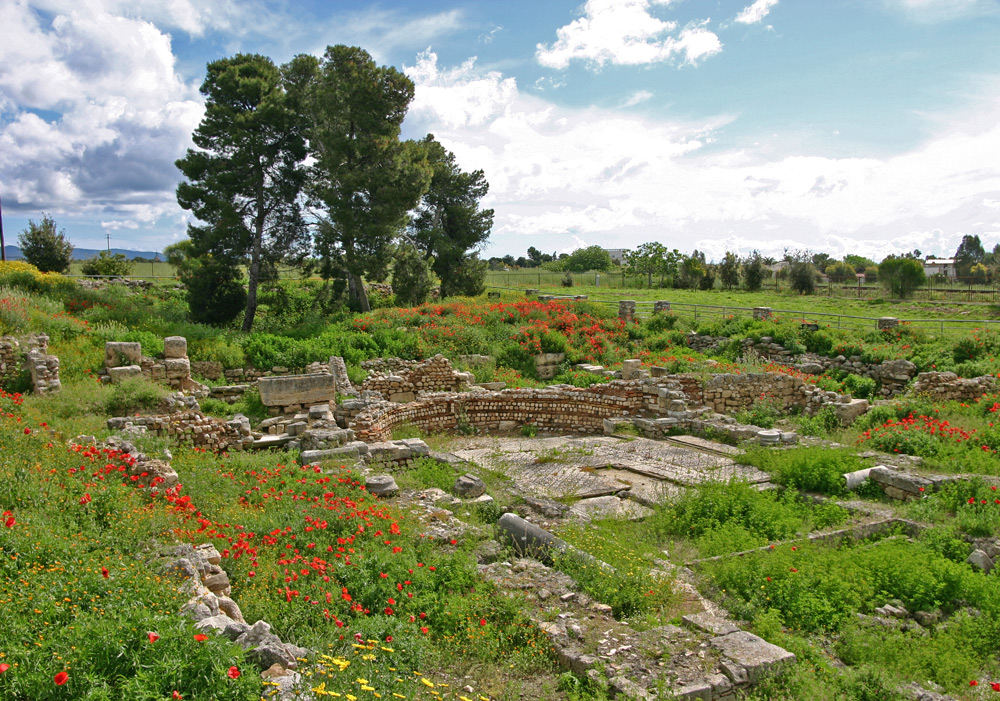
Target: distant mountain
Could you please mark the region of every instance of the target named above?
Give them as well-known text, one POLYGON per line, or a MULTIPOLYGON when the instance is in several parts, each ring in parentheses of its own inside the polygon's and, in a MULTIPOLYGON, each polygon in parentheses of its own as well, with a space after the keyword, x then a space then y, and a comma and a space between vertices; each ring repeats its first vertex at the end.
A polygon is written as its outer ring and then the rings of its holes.
MULTIPOLYGON (((164 261, 164 257, 161 252, 151 251, 138 251, 116 248, 112 248, 111 252, 115 254, 123 254, 130 260, 139 257, 149 259, 153 259, 158 256, 164 261)), ((73 254, 74 260, 84 260, 95 257, 102 249, 97 249, 75 248, 73 254)), ((8 245, 4 249, 7 260, 23 260, 24 258, 19 247, 8 245)))

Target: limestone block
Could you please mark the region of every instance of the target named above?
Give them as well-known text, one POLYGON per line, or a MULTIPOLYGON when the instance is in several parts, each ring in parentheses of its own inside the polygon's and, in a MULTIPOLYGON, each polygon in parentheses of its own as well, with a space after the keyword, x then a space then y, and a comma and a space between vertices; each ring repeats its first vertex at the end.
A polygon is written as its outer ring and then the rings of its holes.
POLYGON ((105 366, 110 369, 123 366, 140 365, 142 356, 141 345, 139 342, 106 342, 105 347, 105 366))
POLYGON ((796 659, 794 654, 778 646, 767 642, 757 636, 747 632, 741 631, 710 639, 709 644, 718 650, 724 657, 741 666, 746 670, 750 683, 754 684, 758 683, 764 673, 784 664, 793 663, 796 659))
POLYGON ((189 360, 186 358, 178 358, 166 359, 163 363, 165 375, 168 380, 175 379, 177 380, 190 377, 191 370, 189 360))
POLYGON ((117 366, 108 368, 108 373, 111 383, 115 384, 132 377, 139 377, 143 374, 141 368, 137 365, 128 365, 126 366, 117 366))
POLYGON ((179 336, 171 336, 164 339, 164 351, 163 356, 167 359, 178 359, 187 357, 187 342, 185 337, 179 336))
POLYGON ((334 400, 336 396, 334 375, 322 373, 308 375, 291 375, 276 377, 261 378, 258 384, 262 403, 269 407, 285 406, 297 404, 310 405, 334 400))

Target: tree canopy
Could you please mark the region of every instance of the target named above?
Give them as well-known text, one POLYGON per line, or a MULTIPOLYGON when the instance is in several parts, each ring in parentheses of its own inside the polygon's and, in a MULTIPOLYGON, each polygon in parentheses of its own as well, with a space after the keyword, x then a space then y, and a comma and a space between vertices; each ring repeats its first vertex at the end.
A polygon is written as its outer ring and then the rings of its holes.
POLYGON ((917 288, 926 283, 926 277, 922 264, 918 261, 912 258, 889 256, 878 265, 878 278, 880 282, 894 297, 903 298, 907 297, 917 288))
POLYGON ((306 155, 302 116, 288 100, 281 73, 269 58, 258 55, 240 54, 209 63, 201 91, 206 97, 205 116, 192 137, 196 147, 175 163, 187 179, 177 187, 178 203, 205 223, 188 225, 194 255, 212 255, 212 264, 203 267, 217 271, 220 266, 247 263, 249 282, 242 330, 251 330, 256 310, 258 285, 266 268, 271 271, 279 261, 301 259, 308 252, 309 238, 298 199, 305 179, 301 164, 306 155))
POLYGON ((72 260, 73 247, 66 237, 64 230, 57 230, 55 221, 46 213, 39 224, 29 219, 28 227, 19 234, 18 241, 22 254, 28 262, 42 272, 65 272, 69 267, 72 260))
MULTIPOLYGON (((488 192, 489 186, 482 171, 462 172, 453 154, 429 134, 421 143, 433 173, 427 191, 423 194, 416 215, 411 222, 410 231, 414 243, 430 263, 431 268, 441 281, 441 298, 456 294, 468 294, 479 285, 469 288, 470 274, 474 269, 485 273, 485 265, 478 266, 473 252, 487 241, 493 221, 494 213, 492 209, 480 209, 480 202, 488 192)), ((536 251, 539 261, 542 254, 536 251)))
MULTIPOLYGON (((362 48, 339 45, 329 47, 321 61, 314 63, 309 101, 311 114, 309 135, 315 161, 311 181, 311 198, 324 208, 323 225, 318 231, 317 248, 324 260, 323 273, 329 278, 338 267, 346 273, 350 297, 363 312, 371 309, 362 282, 363 275, 385 276, 393 242, 408 221, 408 213, 415 208, 431 182, 432 171, 421 143, 400 140, 401 125, 414 94, 414 84, 394 67, 379 66, 362 48)), ((311 57, 298 57, 298 66, 307 66, 311 57)))

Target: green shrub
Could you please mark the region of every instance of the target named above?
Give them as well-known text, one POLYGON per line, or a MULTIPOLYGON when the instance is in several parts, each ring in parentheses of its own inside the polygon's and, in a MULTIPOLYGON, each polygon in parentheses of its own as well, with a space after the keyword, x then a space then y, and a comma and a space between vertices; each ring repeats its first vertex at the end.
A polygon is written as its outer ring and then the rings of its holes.
POLYGON ((733 413, 735 419, 741 423, 760 427, 766 429, 773 428, 777 419, 781 416, 778 401, 773 397, 763 397, 758 401, 754 402, 752 406, 747 409, 733 413))
POLYGON ((811 417, 807 416, 803 416, 798 419, 798 429, 800 434, 811 436, 819 436, 826 435, 842 427, 834 406, 826 406, 811 417))
POLYGON ((679 318, 672 313, 659 312, 652 315, 643 323, 644 327, 652 334, 659 334, 665 331, 673 330, 679 318))
POLYGON ((113 276, 124 277, 132 274, 135 265, 123 254, 119 253, 112 254, 108 251, 100 251, 98 255, 87 260, 81 265, 81 274, 91 276, 113 276))
POLYGON ((853 398, 872 399, 876 396, 878 385, 874 379, 858 375, 850 374, 844 378, 843 383, 853 398))
POLYGON ((121 416, 155 408, 169 392, 166 388, 142 377, 135 377, 126 379, 118 383, 111 385, 110 391, 106 397, 102 407, 105 413, 112 416, 121 416))
POLYGON ((804 491, 815 492, 831 495, 840 495, 846 493, 846 484, 843 475, 863 468, 864 464, 856 456, 840 451, 819 447, 807 447, 787 450, 776 450, 764 448, 753 449, 736 458, 738 462, 753 465, 770 474, 773 481, 784 486, 804 491))

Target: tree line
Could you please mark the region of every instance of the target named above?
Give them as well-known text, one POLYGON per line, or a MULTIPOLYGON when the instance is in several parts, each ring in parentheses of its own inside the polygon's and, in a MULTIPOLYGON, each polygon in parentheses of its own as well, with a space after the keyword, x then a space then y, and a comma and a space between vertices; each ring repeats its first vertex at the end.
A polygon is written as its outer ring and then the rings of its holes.
MULTIPOLYGON (((714 288, 717 281, 726 289, 740 288, 750 291, 760 290, 769 277, 785 281, 792 290, 805 294, 812 293, 823 277, 834 283, 854 282, 862 274, 865 282, 881 282, 893 296, 904 297, 929 281, 924 269, 924 261, 940 258, 933 254, 925 256, 918 250, 900 255, 889 255, 879 263, 866 257, 851 253, 838 260, 828 254, 786 250, 780 260, 755 251, 743 256, 729 250, 719 262, 708 262, 704 253, 697 250, 686 254, 655 241, 644 243, 626 252, 620 269, 626 274, 644 277, 647 287, 666 287, 709 290, 714 288)), ((532 246, 525 257, 503 256, 488 259, 489 267, 494 270, 541 267, 547 270, 575 272, 592 271, 608 271, 616 268, 608 252, 597 245, 564 254, 543 254, 532 246)), ((1000 242, 988 253, 978 235, 965 235, 953 257, 955 278, 973 284, 984 284, 1000 280, 1000 242)))
POLYGON ((414 83, 392 66, 380 66, 360 47, 329 46, 322 58, 301 54, 279 68, 266 55, 242 54, 210 62, 201 91, 206 97, 205 116, 193 134, 194 147, 176 164, 185 178, 177 188, 178 203, 198 220, 188 226, 188 238, 165 251, 187 287, 192 315, 198 320, 221 324, 243 313, 243 331, 252 329, 261 282, 276 278, 278 264, 318 272, 328 283, 331 296, 346 293, 353 308, 368 312, 370 306, 363 280, 382 282, 391 274, 399 302, 422 302, 431 290, 431 273, 440 279, 440 296, 481 293, 487 264, 475 253, 488 239, 494 212, 479 205, 489 188, 482 171, 462 172, 453 155, 430 134, 420 140, 401 140, 401 126, 414 95, 414 83), (242 265, 246 267, 248 283, 244 289, 242 265))

